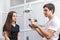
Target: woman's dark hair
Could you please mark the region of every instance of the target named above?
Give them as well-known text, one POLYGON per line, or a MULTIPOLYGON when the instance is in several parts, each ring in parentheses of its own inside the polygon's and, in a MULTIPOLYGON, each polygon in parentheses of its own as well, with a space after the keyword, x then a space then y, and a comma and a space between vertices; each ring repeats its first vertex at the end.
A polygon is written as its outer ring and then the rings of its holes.
POLYGON ((8 32, 9 36, 10 35, 11 27, 12 19, 13 13, 17 13, 14 11, 10 11, 7 16, 6 22, 5 23, 3 27, 3 33, 4 31, 8 32))
POLYGON ((53 10, 53 14, 55 12, 55 8, 54 4, 50 3, 46 4, 42 7, 44 8, 46 7, 50 10, 53 10))

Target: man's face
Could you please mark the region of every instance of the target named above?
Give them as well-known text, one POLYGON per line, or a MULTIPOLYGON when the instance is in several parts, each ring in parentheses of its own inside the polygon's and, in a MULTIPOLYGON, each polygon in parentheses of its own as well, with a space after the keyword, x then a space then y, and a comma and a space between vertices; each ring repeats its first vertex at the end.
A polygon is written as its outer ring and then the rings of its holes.
POLYGON ((45 16, 47 17, 51 15, 52 11, 50 10, 46 7, 45 7, 43 11, 45 16))

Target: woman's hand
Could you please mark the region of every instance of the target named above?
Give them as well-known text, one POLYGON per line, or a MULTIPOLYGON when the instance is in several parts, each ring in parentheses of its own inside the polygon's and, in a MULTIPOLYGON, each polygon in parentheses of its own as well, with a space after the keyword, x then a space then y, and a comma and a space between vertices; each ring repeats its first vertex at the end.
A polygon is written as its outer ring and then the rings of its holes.
POLYGON ((5 38, 5 40, 10 40, 8 36, 8 34, 5 30, 3 33, 3 34, 5 38))

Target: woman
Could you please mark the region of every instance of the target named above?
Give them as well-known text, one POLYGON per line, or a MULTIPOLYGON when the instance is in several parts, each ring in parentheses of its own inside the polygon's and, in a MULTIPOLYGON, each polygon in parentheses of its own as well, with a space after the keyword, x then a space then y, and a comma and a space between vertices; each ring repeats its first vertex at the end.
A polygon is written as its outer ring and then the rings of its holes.
POLYGON ((20 34, 19 29, 19 25, 16 24, 16 12, 14 11, 10 11, 8 14, 6 21, 3 27, 3 34, 5 38, 5 40, 20 40, 20 34))

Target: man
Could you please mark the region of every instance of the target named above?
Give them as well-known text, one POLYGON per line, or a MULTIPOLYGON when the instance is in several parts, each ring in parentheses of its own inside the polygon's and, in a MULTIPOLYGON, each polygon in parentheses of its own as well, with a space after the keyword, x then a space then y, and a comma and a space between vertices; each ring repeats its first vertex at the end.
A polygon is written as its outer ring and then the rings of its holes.
POLYGON ((47 3, 49 4, 45 4, 43 7, 44 11, 43 9, 45 17, 48 17, 49 21, 45 24, 46 29, 43 29, 40 25, 36 24, 38 23, 33 20, 31 20, 31 24, 30 24, 32 29, 36 30, 44 39, 45 40, 58 40, 59 36, 59 33, 60 29, 59 31, 60 27, 60 23, 59 20, 60 22, 59 18, 54 15, 55 10, 55 6, 51 3, 47 3))
POLYGON ((59 35, 59 39, 57 40, 60 40, 60 33, 59 35))

